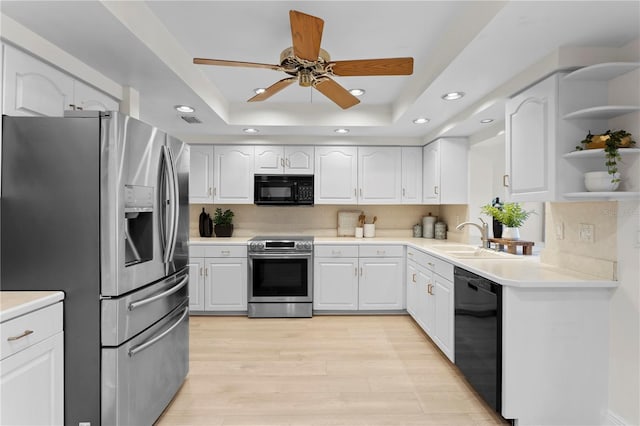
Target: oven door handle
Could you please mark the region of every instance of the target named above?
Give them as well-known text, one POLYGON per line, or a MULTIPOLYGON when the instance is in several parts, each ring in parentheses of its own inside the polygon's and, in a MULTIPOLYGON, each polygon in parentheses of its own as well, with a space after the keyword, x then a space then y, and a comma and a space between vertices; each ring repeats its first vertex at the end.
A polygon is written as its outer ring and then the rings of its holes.
POLYGON ((173 331, 177 326, 181 324, 189 312, 189 308, 185 306, 184 311, 180 317, 173 325, 163 332, 152 339, 144 343, 129 349, 128 354, 131 357, 151 346, 162 339, 167 335, 173 331))
POLYGON ((164 298, 178 291, 187 284, 189 277, 187 274, 180 282, 171 288, 161 293, 154 296, 137 301, 129 304, 128 309, 131 311, 137 308, 153 302, 160 299, 164 298))
POLYGON ((257 254, 248 254, 248 259, 283 259, 310 258, 312 255, 312 253, 297 253, 269 252, 271 253, 257 254))

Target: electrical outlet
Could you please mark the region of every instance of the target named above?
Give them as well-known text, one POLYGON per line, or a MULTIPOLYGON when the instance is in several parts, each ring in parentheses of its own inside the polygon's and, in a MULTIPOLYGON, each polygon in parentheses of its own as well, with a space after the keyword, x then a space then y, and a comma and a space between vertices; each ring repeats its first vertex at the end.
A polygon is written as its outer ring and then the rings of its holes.
POLYGON ((593 224, 587 224, 581 223, 579 226, 579 239, 581 242, 588 243, 594 243, 595 241, 595 236, 594 234, 595 228, 593 224))
POLYGON ((564 223, 562 222, 560 222, 555 224, 555 234, 556 240, 564 240, 564 223))

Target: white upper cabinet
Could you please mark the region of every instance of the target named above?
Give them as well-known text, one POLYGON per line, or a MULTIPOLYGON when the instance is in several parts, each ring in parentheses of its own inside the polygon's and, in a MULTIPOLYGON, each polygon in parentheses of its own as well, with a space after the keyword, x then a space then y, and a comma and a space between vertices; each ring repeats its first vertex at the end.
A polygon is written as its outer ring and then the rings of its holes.
POLYGON ((254 172, 257 174, 314 174, 314 146, 255 146, 254 172))
POLYGON ((105 111, 110 110, 119 110, 119 105, 117 101, 100 91, 82 82, 46 63, 20 50, 8 45, 3 45, 4 63, 2 112, 7 115, 18 116, 63 116, 66 110, 80 109, 105 111))
POLYGON ((358 147, 358 202, 361 204, 401 204, 402 177, 401 170, 401 149, 398 147, 358 147))
POLYGON ((212 204, 214 200, 213 191, 214 149, 212 145, 190 145, 190 163, 189 186, 189 203, 212 204))
POLYGON ((543 201, 555 199, 555 192, 552 184, 555 180, 556 167, 555 136, 557 124, 558 83, 559 75, 555 74, 508 100, 505 108, 506 156, 506 174, 503 179, 503 184, 506 189, 506 199, 513 201, 543 201))
POLYGON ((423 148, 423 204, 466 204, 468 200, 468 141, 464 138, 442 138, 430 143, 423 148))
POLYGON ((422 147, 401 147, 402 161, 401 160, 402 177, 402 204, 422 204, 422 187, 423 183, 422 170, 423 166, 422 161, 422 147))
POLYGON ((314 180, 315 204, 357 204, 357 196, 358 176, 357 172, 358 160, 358 149, 355 147, 316 147, 315 152, 315 166, 316 174, 314 180))
POLYGON ((3 108, 3 114, 15 116, 63 116, 65 110, 72 109, 74 84, 73 78, 49 65, 9 45, 4 45, 3 108))
POLYGON ((100 91, 80 81, 76 80, 74 82, 74 100, 73 104, 76 109, 99 111, 119 111, 119 103, 112 98, 100 91))
POLYGON ((214 203, 241 204, 253 204, 254 200, 254 146, 221 146, 214 146, 214 203))

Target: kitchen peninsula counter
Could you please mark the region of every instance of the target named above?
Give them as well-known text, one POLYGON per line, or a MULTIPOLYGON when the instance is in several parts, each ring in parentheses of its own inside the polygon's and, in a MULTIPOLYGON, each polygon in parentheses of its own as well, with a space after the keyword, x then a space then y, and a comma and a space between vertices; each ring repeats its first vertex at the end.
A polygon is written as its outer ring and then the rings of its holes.
MULTIPOLYGON (((503 286, 541 288, 610 288, 617 287, 618 282, 597 277, 547 264, 541 263, 539 256, 512 255, 505 253, 500 259, 475 259, 455 257, 444 250, 447 246, 451 247, 464 245, 471 249, 472 245, 444 240, 404 237, 383 237, 365 238, 343 237, 314 237, 314 245, 402 245, 423 251, 469 271, 480 275, 503 286)), ((194 246, 211 245, 246 245, 250 237, 233 237, 229 238, 191 238, 189 244, 194 246)))
POLYGON ((0 322, 4 322, 17 317, 42 308, 58 302, 64 299, 64 293, 59 291, 0 291, 0 322))

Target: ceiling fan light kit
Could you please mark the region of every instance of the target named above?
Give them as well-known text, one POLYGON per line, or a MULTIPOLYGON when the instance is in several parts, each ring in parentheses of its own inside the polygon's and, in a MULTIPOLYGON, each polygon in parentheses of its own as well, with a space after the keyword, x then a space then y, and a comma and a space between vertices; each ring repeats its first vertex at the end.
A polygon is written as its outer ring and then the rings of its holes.
POLYGON ((290 76, 278 81, 260 93, 256 90, 256 95, 249 99, 248 102, 264 101, 282 90, 297 81, 301 87, 313 87, 342 108, 346 109, 358 104, 360 100, 355 97, 364 93, 363 89, 359 95, 353 94, 331 78, 337 76, 360 76, 411 75, 413 71, 413 58, 409 57, 376 59, 369 59, 338 61, 332 61, 328 52, 320 47, 324 23, 320 18, 297 11, 291 9, 289 13, 292 41, 292 46, 286 48, 281 52, 279 65, 201 58, 193 58, 193 64, 257 68, 263 68, 284 72, 290 76))

